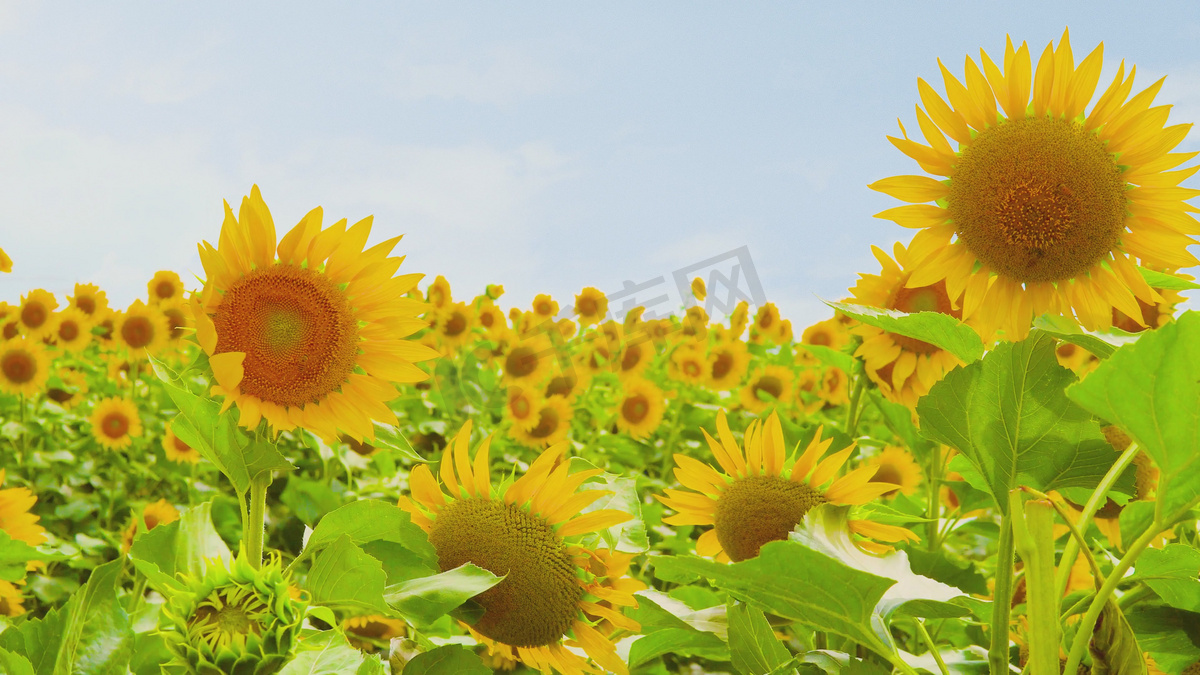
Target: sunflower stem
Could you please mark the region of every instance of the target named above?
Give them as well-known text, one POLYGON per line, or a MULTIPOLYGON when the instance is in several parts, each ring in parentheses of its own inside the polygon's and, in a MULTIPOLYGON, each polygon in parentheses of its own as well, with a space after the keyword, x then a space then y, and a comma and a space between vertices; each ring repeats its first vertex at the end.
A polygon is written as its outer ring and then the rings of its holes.
POLYGON ((991 675, 1006 675, 1009 671, 1010 660, 1009 649, 1009 629, 1014 569, 1014 542, 1012 524, 1012 516, 1008 511, 1002 515, 996 562, 995 590, 993 600, 990 640, 990 646, 988 654, 991 675))
POLYGON ((855 382, 848 409, 845 426, 847 435, 853 439, 855 436, 859 420, 859 412, 860 402, 866 387, 867 378, 861 372, 855 375, 855 382))
POLYGON ((20 463, 23 467, 28 461, 27 452, 27 435, 25 427, 26 415, 26 398, 23 393, 19 395, 20 405, 20 421, 21 425, 20 442, 20 463))
POLYGON ((254 569, 259 569, 262 563, 266 523, 266 500, 267 490, 272 481, 272 471, 262 471, 252 479, 250 489, 250 508, 247 528, 244 535, 246 554, 250 563, 254 569))
POLYGON ((932 552, 940 549, 940 541, 939 530, 941 505, 940 500, 940 478, 942 461, 941 456, 941 444, 934 443, 930 455, 930 462, 928 474, 928 499, 926 515, 927 520, 926 527, 927 549, 932 552))
POLYGON ((686 403, 686 398, 685 394, 681 392, 677 398, 673 405, 674 411, 672 422, 664 448, 664 454, 663 463, 659 473, 665 477, 668 473, 674 461, 672 449, 677 439, 682 418, 682 412, 683 408, 686 403))
POLYGON ((934 640, 930 635, 920 618, 915 618, 914 620, 921 638, 924 642, 938 665, 941 675, 949 675, 948 668, 941 655, 934 640))
POLYGON ((1054 553, 1053 522, 1054 508, 1048 499, 1032 499, 1026 502, 1020 489, 1010 491, 1010 513, 1014 515, 1012 520, 1014 547, 1024 563, 1030 653, 1028 663, 1032 673, 1054 673, 1058 666, 1059 638, 1058 605, 1054 592, 1054 553))

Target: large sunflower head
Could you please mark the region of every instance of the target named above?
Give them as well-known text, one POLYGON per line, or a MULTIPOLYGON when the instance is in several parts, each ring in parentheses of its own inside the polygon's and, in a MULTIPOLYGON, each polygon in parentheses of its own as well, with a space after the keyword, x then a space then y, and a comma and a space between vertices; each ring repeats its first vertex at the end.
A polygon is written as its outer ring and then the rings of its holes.
MULTIPOLYGON (((863 339, 855 354, 862 359, 867 376, 877 384, 882 395, 892 401, 914 408, 920 398, 950 370, 963 364, 956 356, 929 343, 861 323, 851 330, 863 339)), ((943 280, 926 286, 912 286, 907 283, 913 274, 904 268, 909 262, 909 251, 898 242, 894 248, 895 260, 876 247, 871 247, 882 267, 880 275, 861 274, 858 283, 850 289, 855 303, 908 313, 921 312, 938 312, 961 318, 961 311, 953 305, 943 280)))
POLYGON ((601 554, 576 542, 578 536, 598 532, 630 519, 630 514, 615 510, 580 511, 610 493, 602 490, 577 490, 600 470, 571 473, 562 458, 568 444, 554 444, 532 463, 525 475, 506 487, 493 487, 489 469, 490 436, 481 443, 472 459, 468 450, 471 428, 469 421, 448 446, 440 465, 440 484, 426 465, 417 466, 410 475, 411 498, 401 497, 400 504, 428 534, 444 572, 469 562, 506 578, 474 599, 485 613, 469 630, 483 643, 544 672, 553 669, 565 674, 596 672, 595 665, 565 646, 579 647, 598 665, 618 674, 628 672, 608 636, 593 626, 596 619, 608 619, 621 628, 637 630, 637 626, 616 608, 637 605, 633 595, 610 581, 610 566, 593 564, 601 554))
POLYGON ((34 340, 38 340, 52 333, 53 327, 53 313, 58 306, 58 302, 54 295, 47 291, 40 289, 34 289, 21 297, 21 302, 17 311, 18 326, 21 333, 34 340))
POLYGON ((96 404, 90 418, 93 438, 102 446, 109 449, 119 449, 132 445, 133 438, 142 436, 142 426, 136 405, 132 400, 114 397, 110 397, 102 400, 96 404))
POLYGON ((135 360, 160 353, 167 344, 170 337, 171 330, 166 317, 156 306, 149 306, 137 300, 121 313, 114 326, 113 334, 116 345, 127 351, 130 358, 135 360))
POLYGON ((419 317, 428 305, 405 296, 421 278, 416 274, 395 276, 402 258, 389 256, 399 236, 364 250, 373 223, 370 216, 348 228, 346 219, 323 229, 321 208, 314 209, 277 242, 272 216, 255 185, 236 217, 227 203, 218 249, 204 241, 199 253, 207 275, 201 299, 193 304, 197 340, 208 355, 216 383, 214 393, 225 397, 225 406, 238 405, 242 427, 255 428, 264 417, 275 431, 302 427, 333 441, 342 431, 356 438, 374 437, 373 419, 394 425, 397 420, 385 403, 397 395, 394 384, 426 380, 427 374, 413 363, 437 357, 435 351, 404 338, 427 326, 419 317))
MULTIPOLYGON (((675 477, 686 490, 668 489, 657 499, 678 513, 663 520, 667 524, 713 526, 702 534, 696 544, 698 554, 736 562, 755 557, 764 544, 785 539, 810 509, 820 504, 862 505, 900 486, 870 481, 877 467, 866 465, 838 477, 838 472, 854 450, 853 444, 825 458, 833 439, 822 440, 819 427, 804 452, 788 458, 781 425, 775 412, 764 423, 754 420, 746 431, 742 447, 732 435, 723 411, 717 417, 718 442, 703 429, 706 440, 723 473, 705 463, 685 455, 675 454, 675 477)), ((916 538, 906 529, 860 520, 851 520, 851 530, 868 538, 889 542, 916 538)), ((859 541, 864 548, 877 549, 875 542, 859 541)))
POLYGON ((74 288, 74 295, 68 297, 70 306, 77 308, 97 322, 106 317, 109 311, 106 293, 97 286, 93 284, 75 283, 74 288))
POLYGON ((1057 46, 1046 45, 1034 70, 1028 45, 1007 43, 1000 66, 981 50, 982 70, 968 55, 963 83, 939 62, 949 104, 922 79, 917 82, 924 109, 917 107, 917 120, 928 145, 907 138, 889 138, 893 144, 940 180, 926 176, 897 176, 873 183, 870 187, 912 204, 883 211, 877 216, 920 230, 909 247, 914 272, 905 285, 920 289, 943 281, 952 300, 961 301, 963 319, 977 324, 986 336, 1003 329, 1008 339, 1024 339, 1033 317, 1047 312, 1073 316, 1090 331, 1111 326, 1113 308, 1140 320, 1136 298, 1151 304, 1159 299, 1137 271, 1134 258, 1151 267, 1188 267, 1200 263, 1188 250, 1198 227, 1187 201, 1198 192, 1178 186, 1196 169, 1171 170, 1196 154, 1171 152, 1185 137, 1191 125, 1166 126, 1170 106, 1151 106, 1163 80, 1132 96, 1134 72, 1122 62, 1112 82, 1088 111, 1102 67, 1103 44, 1076 65, 1066 32, 1057 46))
MULTIPOLYGON (((36 523, 41 519, 29 511, 38 499, 27 487, 0 489, 0 531, 4 531, 12 539, 24 542, 35 547, 47 541, 46 530, 36 523)), ((5 481, 6 469, 0 469, 0 486, 5 481)))
POLYGON ((617 401, 617 428, 636 439, 642 439, 653 433, 662 422, 665 406, 665 401, 663 391, 649 381, 641 378, 635 378, 623 382, 623 390, 617 401))
POLYGON ((149 304, 154 305, 164 302, 177 301, 183 298, 184 286, 178 274, 172 271, 163 270, 155 273, 154 277, 147 283, 149 304))
POLYGON ((12 394, 31 396, 41 392, 50 374, 50 358, 41 342, 25 336, 20 336, 0 342, 0 391, 12 394))
POLYGON ((56 345, 65 351, 74 353, 82 351, 91 343, 93 337, 91 332, 92 324, 91 318, 76 307, 70 307, 56 314, 53 320, 54 324, 52 336, 56 345))

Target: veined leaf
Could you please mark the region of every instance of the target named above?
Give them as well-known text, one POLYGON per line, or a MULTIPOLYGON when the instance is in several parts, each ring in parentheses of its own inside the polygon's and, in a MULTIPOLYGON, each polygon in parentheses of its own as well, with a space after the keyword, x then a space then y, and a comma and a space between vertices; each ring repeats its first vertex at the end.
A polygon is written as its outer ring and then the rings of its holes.
POLYGON ((762 611, 752 606, 735 602, 731 600, 726 608, 729 622, 729 648, 734 668, 744 675, 758 675, 771 672, 791 658, 790 652, 779 641, 762 611))
POLYGON ((460 606, 471 598, 496 585, 503 579, 480 567, 468 563, 456 568, 436 575, 414 579, 390 586, 386 590, 386 601, 391 607, 404 616, 419 623, 429 623, 460 606))
POLYGON ((304 585, 311 595, 314 603, 327 606, 349 608, 361 612, 388 613, 383 598, 386 576, 379 561, 370 556, 352 542, 348 535, 342 534, 337 540, 318 554, 304 585))
POLYGON ((919 312, 908 314, 894 310, 825 301, 827 305, 867 325, 932 344, 953 354, 967 364, 982 358, 984 346, 981 339, 973 329, 950 315, 937 312, 919 312))
POLYGON ((461 645, 446 645, 421 654, 412 659, 404 668, 403 675, 492 675, 492 669, 485 666, 478 656, 461 645))
POLYGON ((1093 663, 1093 672, 1104 672, 1116 675, 1146 675, 1147 671, 1145 660, 1133 631, 1116 603, 1110 599, 1106 604, 1095 626, 1090 647, 1093 663))
POLYGON ((304 555, 310 555, 331 544, 343 535, 348 536, 352 543, 359 545, 381 540, 399 544, 416 554, 425 562, 435 567, 437 563, 436 554, 424 531, 411 522, 409 514, 397 506, 378 500, 360 500, 340 507, 323 516, 313 530, 304 549, 304 555))
POLYGON ((344 637, 336 631, 324 631, 300 642, 301 647, 290 662, 277 675, 343 675, 356 672, 364 661, 363 653, 347 644, 344 637))
POLYGON ((1163 599, 1165 603, 1173 607, 1194 612, 1200 612, 1200 551, 1184 544, 1169 544, 1161 549, 1147 548, 1137 559, 1134 579, 1140 579, 1163 599))
POLYGON ((1104 333, 1086 331, 1069 319, 1056 315, 1045 315, 1034 320, 1034 327, 1062 341, 1081 347, 1101 359, 1105 359, 1122 346, 1136 342, 1141 335, 1126 332, 1116 328, 1104 333))

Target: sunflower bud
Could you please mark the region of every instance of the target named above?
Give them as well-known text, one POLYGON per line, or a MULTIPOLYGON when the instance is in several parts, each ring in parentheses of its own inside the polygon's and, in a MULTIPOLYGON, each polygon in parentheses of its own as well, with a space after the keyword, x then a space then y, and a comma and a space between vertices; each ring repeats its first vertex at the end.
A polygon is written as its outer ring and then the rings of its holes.
POLYGON ((291 658, 304 615, 305 602, 293 598, 278 558, 256 570, 242 557, 226 565, 222 560, 212 564, 201 577, 184 577, 185 590, 170 594, 163 618, 170 625, 160 628, 177 663, 194 675, 219 675, 225 673, 242 673, 257 675, 271 675, 278 672, 291 658))

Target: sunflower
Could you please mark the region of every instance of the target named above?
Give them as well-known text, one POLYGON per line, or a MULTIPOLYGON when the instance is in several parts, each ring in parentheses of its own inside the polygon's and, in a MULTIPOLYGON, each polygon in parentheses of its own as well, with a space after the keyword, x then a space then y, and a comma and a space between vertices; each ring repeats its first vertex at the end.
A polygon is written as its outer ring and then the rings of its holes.
POLYGON ((750 334, 751 341, 757 343, 768 341, 779 343, 783 342, 782 338, 783 330, 782 320, 778 308, 772 303, 766 303, 757 310, 750 334))
MULTIPOLYGON (((714 526, 702 534, 696 544, 697 554, 737 562, 757 557, 760 547, 771 541, 784 540, 809 510, 819 504, 862 505, 899 486, 870 481, 877 468, 865 466, 835 477, 855 447, 851 445, 823 459, 833 439, 822 440, 819 426, 806 450, 794 459, 788 459, 779 417, 773 412, 764 424, 755 419, 745 432, 744 449, 737 445, 722 410, 717 417, 718 442, 702 429, 710 449, 725 473, 687 455, 675 454, 677 481, 688 490, 667 489, 664 496, 654 497, 678 513, 663 519, 666 524, 714 526)), ((852 532, 889 543, 917 537, 906 529, 860 520, 850 520, 852 532)), ((876 550, 879 545, 872 542, 858 542, 867 549, 876 550)))
POLYGON ((185 300, 179 299, 162 301, 157 307, 166 320, 168 342, 176 346, 182 338, 190 334, 194 328, 191 322, 191 313, 185 300))
POLYGON ((682 320, 682 335, 700 342, 707 338, 709 316, 704 308, 699 306, 694 306, 687 309, 685 315, 682 320))
MULTIPOLYGON (((24 614, 26 610, 23 606, 24 599, 20 591, 15 584, 4 580, 0 579, 0 616, 12 618, 24 614)), ((0 249, 0 258, 3 258, 3 251, 0 249)))
POLYGON ((59 386, 50 385, 46 391, 46 397, 65 409, 70 409, 80 402, 89 390, 85 374, 70 367, 64 367, 58 372, 59 386))
POLYGON ((0 249, 0 272, 7 273, 11 273, 13 261, 4 251, 3 249, 0 249))
POLYGON ((754 374, 740 392, 740 401, 746 409, 756 414, 764 412, 773 405, 779 405, 786 406, 791 402, 793 394, 793 372, 787 368, 782 366, 767 366, 754 374))
POLYGON ((445 306, 438 312, 435 327, 440 343, 453 352, 472 338, 471 330, 474 320, 474 311, 470 306, 464 303, 453 303, 445 306))
POLYGON ((568 444, 554 444, 531 464, 526 474, 505 488, 492 488, 489 469, 490 436, 479 445, 473 462, 469 456, 470 422, 459 431, 440 463, 441 486, 425 464, 414 468, 410 476, 412 498, 402 497, 399 503, 428 534, 444 572, 469 562, 505 577, 499 584, 473 598, 485 611, 469 632, 490 649, 547 673, 552 669, 568 675, 604 672, 628 673, 608 635, 597 630, 587 616, 602 617, 627 630, 638 630, 638 625, 613 608, 600 605, 601 600, 617 606, 637 606, 633 595, 608 582, 609 569, 593 550, 571 541, 579 535, 600 532, 629 519, 629 514, 614 510, 594 510, 581 515, 581 510, 610 493, 600 490, 576 491, 586 481, 602 472, 594 470, 571 474, 562 458, 568 444), (580 647, 592 662, 566 647, 580 647))
POLYGON ((477 320, 480 326, 483 327, 490 337, 492 337, 508 330, 508 322, 504 313, 491 302, 484 302, 479 305, 477 311, 477 320))
POLYGON ((403 637, 406 632, 406 626, 404 622, 396 619, 392 619, 381 615, 367 615, 346 618, 342 623, 342 627, 349 643, 354 648, 373 653, 380 645, 386 645, 394 638, 403 637))
POLYGON ((737 339, 732 339, 719 341, 710 348, 707 360, 707 380, 710 387, 719 390, 731 390, 740 384, 748 369, 750 357, 746 344, 737 339))
POLYGON ((694 277, 691 282, 691 290, 693 297, 695 297, 697 301, 704 301, 707 294, 706 285, 703 277, 694 277))
POLYGON ((698 385, 704 382, 710 371, 708 360, 702 348, 695 344, 685 344, 678 347, 671 353, 670 366, 671 378, 690 385, 698 385))
POLYGON ((538 424, 541 402, 535 392, 527 387, 511 386, 508 390, 505 412, 505 417, 512 422, 513 427, 523 432, 527 432, 538 424))
POLYGON ((591 381, 590 376, 576 368, 569 367, 561 370, 556 374, 550 377, 546 384, 544 392, 544 397, 559 396, 571 403, 582 393, 587 389, 591 381))
POLYGON ((1130 98, 1135 68, 1127 76, 1123 61, 1113 82, 1085 115, 1085 109, 1095 91, 1102 66, 1103 44, 1076 67, 1066 31, 1056 48, 1048 44, 1033 71, 1028 45, 1006 44, 1002 70, 981 50, 982 70, 967 56, 965 85, 940 64, 949 105, 922 79, 917 83, 925 110, 917 109, 917 118, 928 145, 889 136, 889 141, 942 181, 926 176, 897 176, 876 182, 869 187, 911 204, 877 214, 904 226, 920 229, 909 248, 914 273, 905 285, 916 289, 944 282, 950 297, 961 304, 963 317, 988 336, 1001 329, 1011 341, 1025 338, 1033 317, 1048 312, 1073 316, 1089 331, 1111 326, 1113 307, 1134 318, 1141 316, 1135 299, 1150 303, 1160 299, 1136 270, 1135 257, 1148 267, 1188 267, 1200 263, 1187 249, 1200 231, 1187 202, 1197 191, 1178 187, 1196 168, 1169 171, 1195 155, 1169 152, 1183 140, 1191 125, 1165 126, 1170 106, 1150 107, 1163 80, 1130 98), (959 144, 954 152, 945 135, 959 144))
MULTIPOLYGON (((146 504, 142 511, 141 518, 145 533, 160 525, 165 525, 179 520, 180 516, 178 509, 163 498, 156 502, 146 504)), ((134 541, 139 532, 138 524, 136 518, 132 518, 129 524, 122 534, 121 552, 125 553, 129 552, 134 541)))
POLYGON ((510 435, 517 440, 532 447, 548 447, 566 439, 569 429, 573 411, 566 399, 560 396, 552 396, 541 400, 536 409, 537 421, 532 427, 525 429, 515 426, 510 429, 510 435))
POLYGON ((85 349, 92 340, 91 328, 92 324, 90 318, 79 309, 74 307, 69 307, 64 310, 56 313, 53 319, 53 337, 56 345, 67 352, 76 353, 85 349))
POLYGON ((867 460, 867 465, 875 466, 877 470, 871 480, 875 482, 897 485, 898 489, 883 495, 892 496, 901 493, 911 496, 921 480, 922 472, 910 453, 898 446, 886 446, 883 451, 867 460))
MULTIPOLYGON (((1168 323, 1173 319, 1176 306, 1186 300, 1178 291, 1170 289, 1152 288, 1162 297, 1158 302, 1150 303, 1138 299, 1138 305, 1141 312, 1140 321, 1126 315, 1117 308, 1113 309, 1112 323, 1115 328, 1132 333, 1141 332, 1145 330, 1159 328, 1168 323)), ((1175 275, 1191 281, 1191 275, 1177 275, 1175 275)))
POLYGON ((273 220, 256 185, 243 201, 237 218, 227 204, 218 250, 206 242, 200 247, 207 278, 200 303, 192 305, 198 341, 208 356, 217 383, 213 393, 225 396, 224 407, 239 406, 241 427, 255 428, 263 417, 275 431, 302 427, 333 441, 343 431, 356 438, 374 438, 373 420, 395 425, 398 420, 385 403, 398 395, 393 384, 421 382, 429 376, 412 362, 435 359, 437 351, 404 339, 427 325, 419 317, 428 306, 405 296, 422 277, 416 273, 394 277, 402 258, 388 256, 400 237, 394 237, 364 251, 372 224, 370 216, 347 228, 344 219, 323 230, 321 208, 313 209, 277 243, 273 220))
POLYGON ((53 332, 53 312, 58 306, 58 302, 54 295, 42 289, 35 289, 22 296, 17 313, 19 331, 33 340, 39 340, 53 332))
POLYGON ((201 457, 199 452, 178 438, 174 432, 170 423, 164 425, 165 431, 161 443, 166 459, 181 464, 195 464, 199 462, 201 457))
POLYGON ((616 366, 617 375, 622 379, 627 379, 633 377, 639 377, 647 368, 655 355, 655 350, 653 344, 646 335, 640 333, 625 342, 616 366))
POLYGON ((161 270, 155 273, 154 277, 147 283, 149 304, 153 305, 169 301, 177 301, 183 299, 184 286, 178 274, 172 271, 161 270))
POLYGON ((558 353, 551 342, 540 333, 511 344, 501 364, 504 379, 510 383, 531 385, 541 382, 556 362, 558 353))
POLYGON ((131 445, 133 437, 141 437, 142 427, 136 406, 132 400, 114 397, 110 397, 102 400, 95 405, 90 421, 92 428, 92 435, 99 444, 108 449, 119 449, 131 445))
POLYGON ((652 434, 662 421, 665 408, 664 395, 661 389, 645 379, 638 378, 625 381, 621 397, 617 403, 617 428, 635 439, 642 439, 652 434))
MULTIPOLYGON (((923 341, 889 332, 863 323, 850 330, 862 338, 862 343, 854 353, 861 358, 868 377, 878 385, 881 394, 889 400, 914 408, 919 400, 950 370, 963 364, 950 352, 923 341)), ((873 245, 872 251, 881 264, 880 275, 863 274, 851 290, 854 303, 904 312, 939 312, 961 319, 961 312, 953 306, 944 281, 939 280, 927 286, 913 286, 909 283, 913 273, 905 270, 910 261, 910 251, 898 242, 894 247, 895 260, 873 245)))
POLYGON ((817 389, 817 394, 826 405, 833 406, 845 405, 849 404, 848 376, 842 369, 834 367, 825 368, 821 376, 820 385, 817 389))
POLYGON ((818 368, 804 368, 796 372, 796 401, 806 414, 814 414, 825 406, 825 402, 820 395, 820 390, 823 385, 822 371, 818 368))
POLYGON ((1059 364, 1063 367, 1069 369, 1078 373, 1096 357, 1085 349, 1072 343, 1064 342, 1060 342, 1056 348, 1056 358, 1059 364))
MULTIPOLYGON (((32 546, 40 545, 47 540, 45 528, 37 524, 40 518, 29 511, 37 501, 37 497, 27 488, 23 487, 0 489, 0 531, 4 531, 12 539, 21 541, 32 546)), ((0 486, 4 483, 6 476, 6 469, 0 469, 0 486)))
POLYGON ((589 376, 613 372, 618 366, 620 355, 619 346, 613 347, 603 336, 596 333, 588 333, 574 357, 577 368, 589 376))
POLYGON ((802 332, 801 343, 807 345, 813 345, 826 347, 836 350, 840 350, 850 341, 851 337, 844 324, 836 318, 831 318, 809 326, 802 332))
POLYGON ((452 298, 451 289, 448 282, 443 276, 439 275, 430 285, 426 292, 426 298, 433 309, 439 310, 452 303, 452 298))
POLYGON ((729 318, 730 337, 739 340, 746 327, 749 319, 749 306, 747 302, 743 300, 738 303, 729 318))
POLYGON ((77 308, 94 320, 102 319, 108 314, 109 310, 106 293, 94 284, 75 283, 74 288, 74 296, 68 296, 69 306, 77 308))
POLYGON ((116 344, 127 351, 131 359, 138 360, 146 357, 146 355, 158 355, 166 345, 171 331, 166 316, 156 307, 146 305, 137 299, 120 315, 115 324, 113 333, 116 344))
POLYGON ((579 324, 583 326, 600 323, 608 315, 608 299, 602 292, 593 287, 585 287, 575 298, 574 312, 579 316, 579 324))
POLYGON ((21 336, 0 342, 0 391, 15 395, 34 396, 42 390, 50 374, 50 359, 41 343, 32 338, 21 336))
POLYGON ((578 325, 573 321, 564 317, 554 324, 561 338, 565 340, 568 340, 574 336, 578 331, 578 325))
POLYGON ((544 294, 538 294, 534 299, 532 305, 532 310, 537 316, 545 318, 551 318, 559 313, 559 303, 553 299, 550 295, 544 294))

